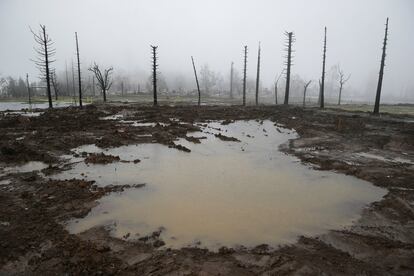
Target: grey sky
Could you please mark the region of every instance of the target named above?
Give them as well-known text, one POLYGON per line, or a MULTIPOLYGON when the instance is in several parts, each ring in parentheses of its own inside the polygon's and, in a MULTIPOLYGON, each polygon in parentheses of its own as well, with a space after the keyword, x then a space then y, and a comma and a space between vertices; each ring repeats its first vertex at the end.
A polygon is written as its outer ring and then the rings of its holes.
POLYGON ((296 35, 294 66, 291 72, 316 81, 320 77, 323 31, 325 24, 328 29, 327 67, 340 63, 345 72, 353 73, 349 85, 355 89, 375 94, 375 87, 368 86, 376 80, 379 66, 385 19, 390 16, 390 32, 383 92, 385 96, 395 95, 400 97, 413 92, 414 82, 413 74, 414 60, 414 0, 290 0, 169 0, 144 1, 120 0, 0 0, 0 74, 17 76, 26 74, 37 75, 36 69, 32 61, 34 41, 28 26, 37 29, 39 23, 46 25, 50 36, 55 42, 57 53, 56 69, 61 70, 75 55, 74 31, 78 31, 82 63, 86 66, 95 60, 131 74, 135 72, 145 72, 150 74, 150 44, 159 45, 160 71, 165 75, 175 73, 192 74, 190 55, 194 56, 198 67, 205 63, 209 64, 211 69, 218 71, 227 76, 231 61, 235 61, 235 67, 242 71, 242 45, 249 45, 248 75, 255 76, 258 40, 262 42, 262 75, 264 87, 271 87, 275 74, 283 68, 283 31, 294 31, 296 35))

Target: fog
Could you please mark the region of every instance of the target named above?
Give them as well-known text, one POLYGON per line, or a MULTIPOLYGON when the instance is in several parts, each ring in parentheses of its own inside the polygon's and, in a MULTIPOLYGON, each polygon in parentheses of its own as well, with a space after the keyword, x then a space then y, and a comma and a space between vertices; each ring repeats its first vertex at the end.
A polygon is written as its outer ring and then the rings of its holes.
POLYGON ((256 77, 257 48, 260 40, 262 46, 261 87, 272 89, 275 77, 284 67, 284 31, 294 31, 296 38, 292 74, 317 83, 321 73, 322 61, 323 27, 327 26, 327 70, 338 63, 346 74, 352 75, 344 90, 360 99, 373 102, 375 95, 386 16, 390 18, 389 37, 382 98, 384 102, 414 102, 414 81, 412 69, 414 65, 414 0, 349 0, 345 1, 319 0, 296 0, 292 1, 264 0, 159 0, 155 1, 109 0, 67 1, 45 0, 0 0, 0 76, 24 76, 27 72, 34 79, 40 74, 31 60, 34 56, 34 42, 29 26, 37 30, 40 23, 46 25, 50 38, 55 42, 56 56, 55 68, 60 72, 75 59, 75 46, 74 31, 78 32, 82 65, 85 78, 88 73, 86 69, 95 61, 106 66, 114 66, 114 74, 124 74, 134 81, 144 84, 151 72, 150 45, 159 45, 159 70, 170 85, 179 77, 188 80, 187 86, 195 89, 190 56, 194 56, 198 71, 205 64, 220 74, 227 83, 232 60, 238 72, 242 73, 243 45, 249 46, 247 75, 252 79, 256 77))

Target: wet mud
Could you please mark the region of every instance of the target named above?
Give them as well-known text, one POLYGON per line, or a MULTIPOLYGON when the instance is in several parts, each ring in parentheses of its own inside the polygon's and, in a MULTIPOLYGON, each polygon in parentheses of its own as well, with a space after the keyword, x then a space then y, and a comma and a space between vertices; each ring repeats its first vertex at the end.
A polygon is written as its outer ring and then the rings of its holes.
MULTIPOLYGON (((90 105, 81 110, 70 107, 47 111, 35 117, 25 117, 18 114, 2 114, 0 121, 0 160, 2 167, 0 174, 0 274, 71 274, 192 275, 287 275, 291 274, 364 275, 412 275, 414 270, 414 125, 412 117, 384 114, 378 117, 363 113, 278 106, 243 107, 239 106, 175 106, 152 107, 130 104, 90 105), (198 248, 162 249, 161 230, 135 241, 112 237, 104 227, 93 228, 79 234, 70 234, 63 225, 69 219, 85 217, 103 196, 127 189, 140 189, 143 184, 100 187, 93 182, 80 179, 50 180, 46 177, 48 170, 59 171, 67 169, 61 155, 73 155, 72 149, 83 145, 94 144, 102 148, 108 148, 141 143, 157 143, 181 150, 190 150, 177 142, 180 138, 196 143, 202 138, 191 137, 191 132, 197 131, 208 121, 220 121, 224 125, 237 120, 271 120, 278 126, 294 129, 300 136, 281 146, 283 152, 296 156, 303 162, 311 165, 317 170, 332 170, 368 181, 389 191, 382 200, 371 204, 365 208, 360 219, 346 229, 330 231, 320 236, 300 237, 295 243, 274 249, 264 244, 253 248, 220 248, 217 253, 198 248), (40 171, 28 172, 9 171, 4 168, 22 165, 30 161, 41 161, 49 166, 40 171), (115 115, 122 119, 103 119, 115 115)), ((94 157, 90 160, 123 162, 114 156, 94 157)), ((219 134, 229 139, 225 132, 219 134)))

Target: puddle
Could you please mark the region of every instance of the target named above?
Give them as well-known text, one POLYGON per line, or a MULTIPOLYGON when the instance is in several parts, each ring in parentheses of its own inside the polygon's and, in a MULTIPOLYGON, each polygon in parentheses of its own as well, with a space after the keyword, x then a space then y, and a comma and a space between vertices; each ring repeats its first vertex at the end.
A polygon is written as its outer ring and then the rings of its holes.
POLYGON ((11 183, 11 181, 7 179, 5 180, 0 180, 0 186, 3 185, 7 185, 11 183))
MULTIPOLYGON (((98 185, 147 183, 145 187, 138 189, 129 189, 121 193, 112 194, 99 200, 100 204, 84 218, 69 221, 67 227, 71 233, 78 233, 95 226, 109 226, 113 236, 121 238, 129 232, 129 240, 142 237, 162 228, 161 238, 170 249, 191 246, 205 247, 215 251, 222 246, 233 247, 239 245, 250 247, 265 243, 274 246, 294 242, 299 235, 315 235, 323 233, 329 229, 341 229, 356 220, 366 204, 380 199, 387 191, 354 177, 323 171, 315 171, 300 163, 298 159, 279 152, 277 146, 298 135, 293 131, 274 126, 273 122, 239 121, 225 126, 215 122, 209 123, 202 133, 193 132, 192 136, 205 136, 200 145, 181 140, 177 143, 192 149, 190 154, 158 144, 146 144, 126 146, 104 151, 107 154, 118 155, 123 160, 141 159, 139 164, 118 162, 105 165, 87 165, 82 162, 74 165, 72 169, 55 176, 62 179, 74 177, 97 181, 98 185), (223 135, 237 138, 241 142, 225 142, 215 136, 219 131, 223 135)), ((85 146, 76 151, 98 152, 103 151, 95 146, 85 146)))
POLYGON ((6 167, 1 171, 0 175, 4 175, 10 173, 23 173, 35 171, 39 171, 43 169, 48 167, 49 165, 45 163, 38 161, 31 161, 19 166, 10 167, 6 167))
POLYGON ((123 118, 125 116, 122 114, 114 114, 116 115, 111 115, 99 118, 101 119, 99 120, 118 120, 123 118))

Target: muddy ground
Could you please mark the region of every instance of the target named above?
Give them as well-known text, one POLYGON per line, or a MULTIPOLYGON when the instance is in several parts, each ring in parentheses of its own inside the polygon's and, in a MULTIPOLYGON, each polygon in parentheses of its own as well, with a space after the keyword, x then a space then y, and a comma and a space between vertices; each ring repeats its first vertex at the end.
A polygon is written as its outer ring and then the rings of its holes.
MULTIPOLYGON (((372 275, 414 275, 414 117, 384 114, 380 116, 335 110, 302 109, 297 107, 273 106, 248 107, 232 106, 207 106, 198 108, 193 106, 157 107, 129 104, 91 105, 81 110, 71 107, 47 111, 38 117, 26 117, 16 114, 0 113, 0 254, 0 275, 19 274, 66 274, 197 275, 372 275), (223 124, 244 119, 270 120, 296 130, 301 137, 281 146, 282 150, 321 170, 333 170, 369 181, 390 191, 381 201, 373 203, 364 210, 362 216, 353 226, 314 237, 299 237, 297 243, 274 249, 261 245, 254 248, 222 248, 217 253, 195 248, 186 248, 179 250, 159 249, 163 245, 158 232, 134 242, 112 238, 104 228, 96 228, 77 235, 69 234, 61 224, 70 218, 85 216, 103 195, 125 189, 139 189, 140 185, 133 186, 97 187, 94 183, 81 180, 48 180, 45 175, 64 169, 64 161, 59 158, 62 154, 70 154, 72 149, 81 145, 94 143, 102 148, 139 143, 161 143, 180 150, 189 151, 177 143, 177 138, 186 138, 188 132, 198 130, 196 123, 223 119, 223 124), (22 164, 28 161, 43 161, 50 165, 41 172, 20 173, 4 171, 4 167, 22 164), (140 126, 99 118, 123 113, 123 120, 156 123, 140 126), (375 155, 360 155, 365 152, 375 155)), ((85 156, 91 162, 108 162, 119 161, 113 156, 85 156)), ((198 143, 197 139, 187 138, 191 142, 198 143)))

